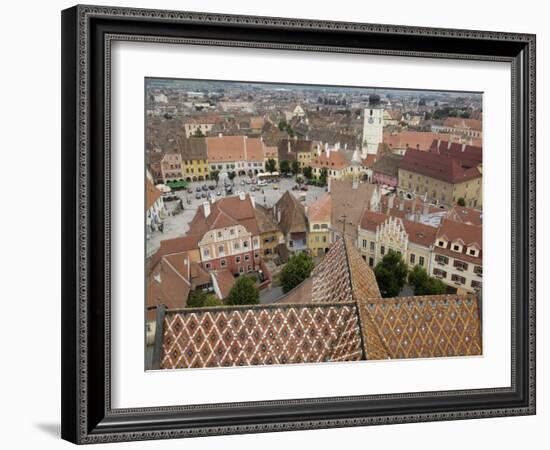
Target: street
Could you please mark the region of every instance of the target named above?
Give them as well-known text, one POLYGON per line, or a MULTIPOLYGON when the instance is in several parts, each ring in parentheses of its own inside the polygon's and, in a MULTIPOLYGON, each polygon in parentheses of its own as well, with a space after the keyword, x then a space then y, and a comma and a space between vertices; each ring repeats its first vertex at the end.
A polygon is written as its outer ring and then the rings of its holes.
MULTIPOLYGON (((147 241, 147 258, 155 253, 160 246, 162 240, 185 236, 189 228, 188 225, 194 216, 196 211, 207 198, 196 199, 196 188, 205 185, 209 186, 215 183, 212 181, 190 182, 188 187, 192 189, 193 193, 189 193, 185 190, 173 191, 182 201, 184 210, 171 215, 177 207, 178 201, 165 201, 165 206, 169 215, 164 220, 163 232, 157 231, 148 234, 147 241)), ((292 191, 292 187, 296 185, 295 178, 280 178, 277 184, 270 183, 262 187, 251 184, 246 184, 246 180, 251 180, 247 177, 236 177, 233 181, 234 186, 232 195, 237 195, 241 190, 254 196, 255 203, 271 208, 287 190, 298 198, 305 194, 304 206, 323 196, 325 188, 309 186, 307 191, 292 191), (252 193, 252 188, 258 189, 252 193), (275 185, 279 189, 274 189, 275 185)), ((201 191, 210 194, 216 194, 220 192, 221 196, 216 195, 216 199, 225 197, 225 190, 220 182, 215 190, 201 191)))

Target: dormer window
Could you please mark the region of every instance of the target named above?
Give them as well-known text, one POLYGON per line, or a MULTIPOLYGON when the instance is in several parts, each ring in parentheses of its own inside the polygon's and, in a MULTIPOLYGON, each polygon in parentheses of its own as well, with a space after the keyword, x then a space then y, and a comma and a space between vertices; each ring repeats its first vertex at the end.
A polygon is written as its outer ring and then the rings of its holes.
POLYGON ((445 241, 441 240, 439 240, 437 244, 440 247, 444 247, 442 248, 446 247, 446 245, 445 241))
POLYGON ((467 248, 467 253, 469 256, 478 257, 479 253, 479 248, 478 250, 477 246, 471 246, 467 248))

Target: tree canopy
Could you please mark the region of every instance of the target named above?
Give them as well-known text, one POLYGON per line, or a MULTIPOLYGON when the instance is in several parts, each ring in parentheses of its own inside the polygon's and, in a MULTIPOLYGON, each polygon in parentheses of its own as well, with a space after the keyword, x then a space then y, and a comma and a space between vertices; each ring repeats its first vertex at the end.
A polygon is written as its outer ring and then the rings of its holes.
POLYGON ((189 293, 187 304, 188 307, 198 307, 219 306, 223 306, 223 304, 215 295, 207 293, 201 290, 194 290, 189 293))
POLYGON ((301 252, 292 256, 282 270, 280 278, 283 292, 286 293, 291 290, 309 277, 314 267, 314 263, 312 258, 308 253, 301 252))
POLYGON ((440 280, 434 277, 429 276, 424 268, 417 265, 409 272, 408 279, 409 284, 413 286, 415 295, 432 295, 445 294, 447 290, 446 285, 440 280))
POLYGON ((389 251, 377 265, 374 269, 375 276, 381 293, 382 297, 394 297, 398 295, 405 283, 407 276, 407 267, 400 253, 390 249, 389 251))
POLYGON ((280 161, 280 169, 282 173, 289 173, 290 171, 290 162, 287 160, 282 160, 284 161, 280 161))
POLYGON ((271 172, 277 171, 276 170, 276 161, 273 159, 268 159, 266 163, 266 171, 271 172))
POLYGON ((291 171, 294 175, 298 175, 296 174, 300 173, 300 166, 298 161, 294 160, 291 163, 291 171))
POLYGON ((260 303, 259 294, 254 278, 244 275, 239 277, 231 289, 225 302, 229 305, 252 305, 260 303))

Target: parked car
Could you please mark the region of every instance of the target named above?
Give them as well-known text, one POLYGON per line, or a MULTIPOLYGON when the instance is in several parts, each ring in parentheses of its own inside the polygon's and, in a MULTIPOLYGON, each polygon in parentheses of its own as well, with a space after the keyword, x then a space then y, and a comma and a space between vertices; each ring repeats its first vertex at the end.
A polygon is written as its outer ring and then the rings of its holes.
POLYGON ((201 192, 201 187, 197 187, 195 190, 195 192, 198 192, 196 193, 201 192))
POLYGON ((208 186, 207 185, 203 185, 202 188, 203 191, 207 191, 208 190, 208 186))
POLYGON ((215 189, 215 185, 210 185, 209 188, 210 190, 214 190, 215 189))
POLYGON ((207 193, 205 192, 204 191, 201 195, 202 198, 207 198, 207 193))
POLYGON ((277 184, 273 184, 272 188, 275 190, 278 190, 279 188, 279 186, 277 184))
POLYGON ((193 193, 193 189, 191 187, 187 189, 187 193, 191 193, 189 194, 193 193))
POLYGON ((302 185, 300 188, 300 190, 304 191, 308 191, 308 187, 306 185, 302 185))
POLYGON ((195 196, 196 199, 201 199, 201 194, 197 192, 195 196))
POLYGON ((221 191, 218 190, 216 193, 217 196, 221 196, 222 195, 221 191))

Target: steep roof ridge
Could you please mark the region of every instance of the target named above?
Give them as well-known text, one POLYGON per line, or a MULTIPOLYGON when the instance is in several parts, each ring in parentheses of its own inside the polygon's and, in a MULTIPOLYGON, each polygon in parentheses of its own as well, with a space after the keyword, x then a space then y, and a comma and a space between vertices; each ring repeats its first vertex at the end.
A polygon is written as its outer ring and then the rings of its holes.
MULTIPOLYGON (((361 300, 356 297, 354 282, 351 269, 347 239, 350 239, 343 236, 346 259, 348 267, 349 278, 353 300, 357 306, 357 313, 360 332, 361 346, 363 350, 363 357, 368 360, 367 343, 368 339, 367 334, 368 330, 372 330, 376 334, 373 336, 368 336, 374 338, 377 342, 375 343, 384 348, 384 349, 389 357, 389 350, 379 334, 372 318, 366 307, 365 310, 366 314, 361 314, 361 300)), ((385 359, 383 358, 375 358, 378 359, 385 359)))

